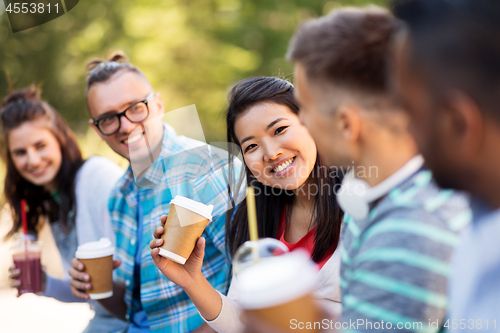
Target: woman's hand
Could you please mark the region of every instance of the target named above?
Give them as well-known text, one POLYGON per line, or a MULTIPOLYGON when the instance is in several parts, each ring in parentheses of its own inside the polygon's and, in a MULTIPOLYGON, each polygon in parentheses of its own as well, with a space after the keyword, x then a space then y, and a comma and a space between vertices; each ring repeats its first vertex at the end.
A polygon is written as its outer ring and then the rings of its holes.
MULTIPOLYGON (((14 264, 9 267, 9 277, 8 277, 11 281, 11 285, 10 283, 11 288, 19 288, 21 285, 21 280, 17 279, 20 277, 21 273, 21 269, 17 268, 18 267, 14 264)), ((44 293, 44 292, 46 288, 46 267, 42 265, 41 280, 41 292, 39 293, 44 293)))
POLYGON ((19 278, 21 274, 21 270, 14 265, 16 264, 13 264, 13 265, 9 267, 9 280, 11 280, 10 286, 12 287, 10 288, 19 288, 21 285, 21 281, 17 279, 19 278))
POLYGON ((166 277, 184 289, 189 289, 190 286, 194 285, 196 280, 202 276, 201 270, 203 262, 205 246, 205 239, 202 237, 199 238, 193 251, 184 265, 182 265, 163 257, 159 255, 159 247, 163 245, 163 240, 160 238, 164 231, 164 226, 167 219, 167 215, 163 215, 161 218, 161 225, 155 229, 153 235, 155 239, 150 242, 151 255, 155 264, 166 277))
POLYGON ((208 320, 213 320, 219 315, 222 307, 222 302, 221 297, 205 278, 201 271, 204 257, 205 241, 204 237, 199 238, 195 247, 187 261, 182 265, 163 257, 159 255, 159 248, 163 243, 161 236, 164 232, 164 226, 168 216, 164 214, 161 218, 161 225, 155 229, 153 234, 155 239, 150 242, 151 255, 155 264, 166 277, 181 287, 187 294, 195 305, 202 316, 208 320))

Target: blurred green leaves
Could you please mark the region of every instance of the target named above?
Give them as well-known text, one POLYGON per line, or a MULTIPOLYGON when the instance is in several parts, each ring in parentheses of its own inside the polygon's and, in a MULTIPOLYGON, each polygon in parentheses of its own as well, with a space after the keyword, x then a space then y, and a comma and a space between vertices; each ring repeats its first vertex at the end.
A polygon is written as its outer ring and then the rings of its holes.
POLYGON ((123 0, 84 0, 64 16, 40 26, 13 35, 3 7, 0 12, 0 96, 5 96, 9 87, 5 72, 16 82, 15 87, 20 88, 34 82, 42 82, 44 90, 43 97, 63 114, 77 132, 86 130, 88 117, 85 104, 85 63, 93 57, 104 57, 112 50, 121 49, 130 57, 132 62, 143 70, 155 89, 162 94, 167 111, 195 103, 199 112, 207 141, 221 141, 225 136, 224 117, 221 113, 225 107, 227 89, 239 79, 257 75, 280 75, 291 79, 292 67, 284 58, 289 40, 300 22, 308 18, 322 15, 339 6, 347 5, 384 4, 384 0, 353 0, 347 1, 307 0, 147 0, 136 1, 123 0))

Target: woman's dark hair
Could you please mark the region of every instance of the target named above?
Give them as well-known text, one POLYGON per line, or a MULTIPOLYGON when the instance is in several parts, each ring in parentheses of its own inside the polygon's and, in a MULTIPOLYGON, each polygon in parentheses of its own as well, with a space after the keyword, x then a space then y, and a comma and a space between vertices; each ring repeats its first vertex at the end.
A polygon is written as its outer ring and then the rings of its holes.
POLYGON ((22 199, 26 200, 28 208, 27 216, 28 230, 32 232, 37 232, 41 218, 48 218, 49 222, 62 221, 64 226, 69 227, 71 223, 69 213, 75 207, 73 218, 76 214, 75 181, 77 172, 84 162, 75 136, 62 117, 47 103, 41 99, 41 91, 34 84, 27 88, 11 92, 3 101, 1 108, 2 134, 5 145, 5 158, 7 166, 4 188, 4 194, 13 216, 13 226, 6 236, 6 238, 10 237, 18 231, 22 224, 20 203, 22 199), (33 184, 22 177, 15 167, 9 149, 9 132, 17 128, 27 121, 45 120, 48 128, 57 140, 60 146, 62 157, 61 166, 56 176, 60 200, 60 204, 41 186, 33 184))
MULTIPOLYGON (((237 119, 251 107, 259 103, 274 103, 288 107, 293 114, 298 114, 299 108, 294 96, 294 87, 290 82, 274 77, 256 77, 243 80, 237 83, 231 90, 228 97, 227 124, 227 141, 241 148, 235 133, 235 124, 237 119)), ((317 226, 315 233, 315 244, 312 256, 313 261, 319 261, 327 254, 329 250, 338 246, 343 215, 337 203, 334 189, 340 185, 340 175, 331 176, 318 155, 312 173, 318 187, 318 193, 314 199, 314 209, 311 226, 317 226)), ((290 214, 294 195, 293 191, 288 190, 272 188, 261 183, 253 176, 246 165, 247 184, 255 188, 259 237, 268 237, 277 238, 279 223, 282 211, 286 209, 287 221, 290 214)), ((228 211, 226 218, 226 245, 232 257, 238 248, 249 239, 246 199, 244 199, 236 208, 228 211)), ((230 159, 229 172, 231 178, 234 170, 232 157, 239 153, 230 143, 229 148, 230 159)), ((234 199, 239 191, 237 185, 228 191, 234 207, 234 199)), ((239 179, 240 183, 245 179, 239 179)), ((230 184, 234 183, 230 179, 230 184)))

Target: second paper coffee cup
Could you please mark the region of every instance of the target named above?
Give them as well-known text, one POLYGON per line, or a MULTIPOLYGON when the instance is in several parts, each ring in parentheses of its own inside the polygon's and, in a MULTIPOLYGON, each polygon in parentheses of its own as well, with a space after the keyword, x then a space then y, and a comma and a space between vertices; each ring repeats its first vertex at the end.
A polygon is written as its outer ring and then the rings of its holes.
POLYGON ((90 276, 91 289, 87 291, 91 299, 102 299, 111 297, 113 294, 113 280, 112 276, 113 268, 113 262, 114 248, 111 242, 108 238, 101 238, 99 241, 86 243, 79 246, 75 255, 77 259, 83 263, 84 267, 84 272, 90 276))
POLYGON ((198 239, 203 232, 208 222, 212 220, 212 215, 213 205, 208 206, 188 198, 180 196, 176 196, 170 203, 171 205, 167 220, 164 227, 164 232, 162 236, 163 244, 160 248, 159 254, 180 264, 184 264, 191 254, 195 246, 198 239))
MULTIPOLYGON (((246 268, 237 274, 240 303, 244 310, 252 313, 279 330, 286 332, 293 332, 291 325, 292 320, 299 322, 319 322, 320 312, 313 298, 312 293, 315 288, 315 281, 317 269, 311 261, 309 254, 305 251, 298 250, 282 255, 264 259, 252 266, 246 268)), ((315 330, 300 330, 304 331, 315 332, 315 330)))

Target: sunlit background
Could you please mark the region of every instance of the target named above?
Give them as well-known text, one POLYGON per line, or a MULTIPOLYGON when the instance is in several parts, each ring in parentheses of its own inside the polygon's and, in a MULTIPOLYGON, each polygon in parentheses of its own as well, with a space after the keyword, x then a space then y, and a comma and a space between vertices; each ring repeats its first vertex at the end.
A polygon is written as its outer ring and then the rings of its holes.
MULTIPOLYGON (((123 0, 80 0, 79 4, 64 16, 40 26, 13 35, 5 12, 4 3, 0 1, 0 99, 6 95, 10 86, 21 88, 34 82, 43 84, 43 97, 63 115, 76 133, 85 158, 95 154, 105 156, 126 167, 127 163, 111 151, 88 126, 88 117, 85 104, 85 63, 93 57, 105 57, 111 50, 122 49, 130 58, 131 62, 142 69, 156 91, 162 94, 167 111, 194 104, 197 108, 207 141, 223 141, 225 137, 224 111, 227 91, 237 80, 256 75, 276 75, 292 80, 292 66, 284 58, 290 38, 301 21, 323 15, 335 8, 347 5, 385 4, 385 0, 352 0, 338 1, 316 0, 123 0)), ((10 323, 25 317, 15 315, 21 308, 30 309, 34 306, 47 312, 57 312, 59 320, 57 329, 47 316, 35 326, 38 332, 80 332, 91 314, 86 305, 68 305, 30 295, 15 299, 15 292, 8 289, 7 268, 11 263, 7 244, 0 242, 0 318, 11 310, 10 323)), ((8 207, 4 207, 0 222, 0 238, 9 228, 8 207)), ((44 261, 54 273, 60 270, 59 261, 51 259, 44 261)), ((3 190, 5 166, 0 162, 0 186, 3 190)), ((1 319, 0 331, 10 333, 12 328, 1 319)), ((45 259, 58 251, 46 250, 45 259)), ((51 235, 47 232, 47 248, 50 249, 51 235)), ((25 332, 17 325, 15 332, 25 332)))

